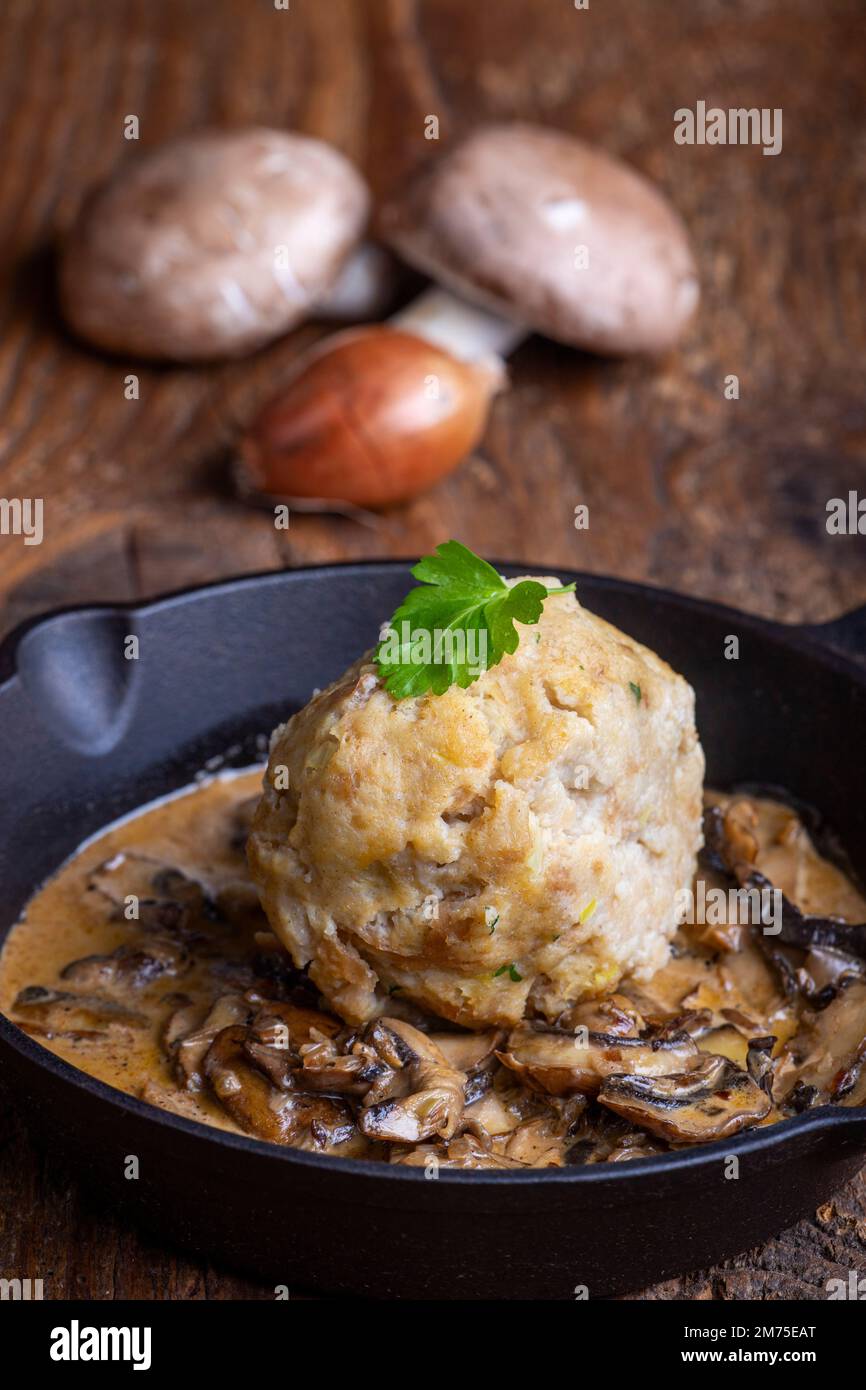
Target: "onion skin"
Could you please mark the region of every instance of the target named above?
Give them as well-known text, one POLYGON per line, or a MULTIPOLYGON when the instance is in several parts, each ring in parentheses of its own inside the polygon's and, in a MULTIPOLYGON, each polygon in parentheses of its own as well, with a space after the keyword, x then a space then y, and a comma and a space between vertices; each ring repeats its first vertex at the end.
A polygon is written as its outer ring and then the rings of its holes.
POLYGON ((467 363, 416 335, 383 325, 340 333, 314 352, 275 398, 264 407, 240 441, 239 484, 242 490, 269 497, 339 501, 370 510, 413 498, 447 474, 477 444, 485 429, 490 399, 504 381, 500 362, 467 363))

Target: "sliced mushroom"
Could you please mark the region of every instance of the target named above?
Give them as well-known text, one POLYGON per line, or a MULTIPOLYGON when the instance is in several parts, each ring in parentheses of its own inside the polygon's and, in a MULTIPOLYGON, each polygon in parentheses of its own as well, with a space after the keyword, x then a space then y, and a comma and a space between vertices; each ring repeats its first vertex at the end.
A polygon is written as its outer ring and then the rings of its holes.
POLYGON ((673 1143, 696 1144, 729 1137, 765 1118, 771 1109, 771 1100, 751 1078, 724 1057, 707 1056, 685 1073, 662 1076, 638 1075, 614 1075, 607 1078, 598 1095, 599 1102, 630 1121, 673 1143))
POLYGON ((751 1078, 767 1095, 772 1100, 773 1091, 774 1069, 773 1052, 777 1039, 772 1035, 749 1039, 746 1061, 746 1068, 751 1078))
POLYGON ((849 983, 828 1006, 820 1010, 806 1010, 799 1031, 789 1040, 785 1057, 778 1066, 774 1093, 789 1107, 795 1099, 795 1090, 799 1087, 798 1098, 809 1097, 809 1103, 815 1103, 816 1098, 809 1095, 813 1087, 822 1103, 839 1102, 848 1105, 866 1104, 866 1077, 863 1066, 866 1029, 866 981, 858 980, 849 983))
POLYGON ((482 1033, 433 1033, 429 1035, 452 1066, 465 1073, 467 1077, 464 1088, 464 1100, 467 1107, 475 1104, 490 1090, 493 1080, 493 1072, 497 1065, 496 1048, 504 1041, 505 1033, 501 1030, 492 1030, 482 1033))
POLYGON ((565 1164, 565 1130, 561 1124, 557 1125, 550 1114, 526 1120, 516 1127, 505 1142, 504 1155, 532 1167, 559 1167, 565 1164))
POLYGON ((298 1068, 294 1058, 285 1051, 279 1051, 272 1047, 256 1041, 249 1030, 243 1047, 246 1057, 267 1079, 276 1090, 283 1092, 296 1089, 296 1083, 298 1068))
POLYGON ((131 852, 116 855, 96 868, 88 880, 88 890, 101 896, 112 906, 114 919, 127 921, 143 930, 178 939, 186 945, 204 946, 213 940, 214 933, 226 924, 202 884, 179 869, 147 856, 131 852))
POLYGON ((247 1029, 239 1024, 222 1029, 216 1036, 204 1057, 203 1070, 214 1094, 238 1126, 247 1132, 280 1144, 322 1149, 347 1144, 355 1135, 355 1125, 351 1113, 343 1103, 333 1099, 294 1092, 282 1094, 274 1089, 263 1074, 246 1057, 247 1029))
POLYGON ((465 1169, 526 1169, 527 1165, 518 1159, 508 1157, 486 1149, 482 1143, 468 1135, 460 1135, 450 1141, 447 1147, 432 1145, 419 1145, 410 1149, 396 1149, 391 1153, 390 1163, 408 1166, 428 1167, 431 1163, 440 1168, 465 1169))
POLYGON ((365 1096, 375 1078, 366 1059, 359 1056, 336 1054, 331 1044, 321 1044, 322 1052, 316 1051, 303 1059, 303 1073, 299 1083, 305 1090, 358 1096, 365 1096))
POLYGON ((685 1033, 652 1040, 589 1032, 585 1041, 567 1034, 548 1031, 525 1022, 513 1030, 508 1039, 507 1051, 497 1052, 499 1059, 510 1069, 538 1088, 553 1095, 581 1094, 595 1095, 606 1076, 626 1072, 641 1075, 656 1076, 681 1070, 692 1062, 698 1054, 694 1041, 685 1033))
POLYGON ((206 1118, 196 1098, 188 1092, 179 1090, 175 1087, 163 1086, 150 1077, 142 1084, 139 1094, 141 1099, 154 1106, 189 1119, 200 1121, 206 1118))
POLYGON ((811 1009, 823 1009, 843 990, 856 980, 866 979, 866 966, 862 961, 837 951, 816 947, 809 950, 798 973, 801 990, 811 1009))
POLYGON ((284 1000, 266 999, 252 992, 247 995, 247 1001, 258 1005, 252 1024, 257 1040, 265 1044, 298 1054, 303 1047, 322 1038, 334 1038, 341 1030, 341 1023, 331 1015, 284 1000))
POLYGON ((646 1026, 645 1020, 632 1000, 621 994, 615 994, 603 999, 585 1001, 573 1006, 557 1019, 557 1029, 573 1033, 580 1027, 584 1027, 592 1033, 623 1037, 638 1038, 646 1026))
POLYGON ((274 939, 270 933, 264 939, 262 933, 254 932, 253 939, 255 948, 248 960, 260 987, 265 984, 272 995, 297 1003, 301 1007, 312 1007, 318 1003, 319 995, 313 983, 305 972, 296 968, 290 956, 280 942, 274 949, 274 939))
POLYGON ((13 1005, 16 1012, 23 1012, 26 1019, 36 1019, 48 1036, 64 1030, 100 1032, 113 1025, 143 1029, 150 1022, 144 1014, 131 1010, 117 1001, 89 994, 81 994, 34 985, 27 987, 18 994, 13 1005))
POLYGON ((652 1156, 666 1151, 665 1145, 654 1140, 649 1134, 632 1128, 628 1130, 616 1144, 608 1151, 605 1162, 625 1162, 652 1156))
POLYGON ((655 1152, 667 1151, 667 1145, 614 1113, 590 1101, 568 1139, 566 1150, 566 1162, 569 1166, 592 1164, 611 1161, 625 1161, 633 1157, 645 1157, 655 1152))
POLYGON ((728 804, 726 808, 715 805, 706 808, 704 814, 704 847, 701 853, 701 860, 704 866, 724 875, 731 875, 742 881, 752 871, 758 854, 757 815, 755 808, 747 799, 739 799, 728 804))
POLYGON ((831 1091, 831 1098, 834 1102, 852 1105, 862 1105, 866 1100, 866 1038, 864 1038, 851 1060, 835 1078, 831 1091))
POLYGON ((480 1138, 495 1137, 509 1133, 515 1129, 521 1121, 521 1115, 505 1104, 501 1096, 495 1089, 490 1089, 477 1100, 470 1100, 467 1096, 462 1123, 465 1128, 480 1138))
POLYGON ((505 1035, 501 1030, 491 1030, 486 1032, 470 1033, 429 1033, 428 1038, 437 1046, 451 1066, 458 1070, 469 1073, 480 1068, 494 1057, 495 1050, 504 1039, 505 1035))
POLYGON ((683 1034, 696 1040, 705 1038, 713 1027, 713 1012, 708 1008, 688 1008, 668 1019, 660 1020, 651 1020, 644 1035, 653 1041, 669 1040, 683 1034))
POLYGON ((471 1106, 483 1098, 490 1090, 493 1084, 493 1068, 499 1064, 495 1058, 490 1068, 478 1070, 468 1075, 464 1087, 464 1102, 466 1106, 471 1106))
POLYGON ((454 1134, 463 1115, 465 1074, 451 1066, 443 1053, 433 1040, 402 1020, 386 1017, 374 1023, 372 1033, 383 1060, 397 1072, 408 1089, 406 1094, 381 1100, 362 1109, 359 1119, 361 1131, 370 1138, 406 1143, 418 1143, 435 1136, 450 1139, 454 1134))
POLYGON ((184 995, 176 995, 172 1001, 175 1007, 163 1027, 161 1038, 163 1048, 172 1058, 178 1045, 190 1034, 200 1027, 208 1013, 207 1006, 195 1001, 184 995))
MULTIPOLYGON (((758 813, 752 803, 744 799, 730 803, 724 811, 717 806, 707 808, 704 818, 705 852, 713 868, 737 879, 742 887, 762 892, 775 891, 770 880, 757 869, 759 848, 756 830, 758 813)), ((782 903, 781 930, 770 941, 776 945, 767 945, 767 938, 759 925, 755 929, 759 944, 769 951, 775 950, 774 962, 781 971, 785 985, 790 988, 791 976, 786 959, 778 951, 778 945, 810 950, 831 950, 866 963, 866 924, 849 923, 840 918, 805 914, 785 894, 780 894, 782 903)))
MULTIPOLYGON (((330 1016, 283 1001, 268 1000, 261 1003, 250 1024, 245 1049, 247 1056, 268 1078, 273 1086, 282 1091, 293 1089, 306 1089, 301 1071, 301 1057, 304 1049, 330 1042, 339 1030, 339 1024, 330 1016)), ((256 997, 247 994, 248 1003, 256 997)))
POLYGON ((170 1061, 180 1086, 195 1092, 203 1088, 204 1083, 203 1060, 218 1033, 232 1025, 246 1024, 251 1014, 251 1007, 241 994, 226 993, 220 996, 213 1004, 200 1024, 184 1035, 179 1034, 179 1025, 191 1017, 188 1006, 183 1006, 180 1020, 174 1014, 167 1024, 164 1041, 172 1040, 169 1044, 170 1061))
MULTIPOLYGON (((776 939, 785 945, 807 950, 821 949, 835 951, 866 963, 866 924, 851 924, 839 918, 806 915, 785 896, 781 895, 782 908, 781 919, 781 929, 776 939)), ((747 882, 748 887, 773 891, 771 882, 762 874, 753 871, 747 882)))
POLYGON ((181 975, 190 969, 192 962, 187 952, 173 941, 148 936, 146 945, 138 946, 124 944, 108 955, 94 955, 69 963, 60 973, 61 978, 92 992, 124 995, 129 989, 142 989, 161 978, 181 975))
POLYGON ((817 1087, 808 1085, 799 1079, 787 1097, 785 1103, 785 1109, 794 1114, 802 1113, 821 1102, 821 1097, 817 1087))

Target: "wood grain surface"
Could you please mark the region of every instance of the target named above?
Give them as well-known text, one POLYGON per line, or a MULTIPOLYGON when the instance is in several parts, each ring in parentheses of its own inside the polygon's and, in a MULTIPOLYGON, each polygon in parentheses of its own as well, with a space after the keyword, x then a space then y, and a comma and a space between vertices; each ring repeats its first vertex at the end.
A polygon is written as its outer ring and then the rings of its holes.
MULTIPOLYGON (((297 0, 283 11, 267 0, 3 0, 0 28, 0 495, 45 498, 45 541, 38 547, 0 536, 0 635, 24 618, 69 601, 124 600, 231 574, 334 559, 416 555, 451 535, 490 555, 640 578, 791 621, 827 619, 866 600, 864 537, 827 535, 826 500, 866 487, 866 254, 866 22, 860 0, 590 0, 586 11, 565 0, 297 0), (431 493, 364 524, 336 516, 296 515, 286 533, 232 496, 230 464, 234 431, 285 378, 299 350, 327 329, 311 323, 247 361, 204 369, 169 369, 101 357, 70 339, 55 315, 52 249, 92 185, 144 149, 194 127, 252 122, 289 127, 331 140, 363 167, 378 197, 481 119, 530 118, 578 133, 632 162, 668 192, 693 232, 702 283, 702 307, 681 349, 660 362, 605 362, 532 339, 510 359, 511 389, 498 399, 479 451, 431 493), (709 106, 782 108, 785 146, 776 158, 752 146, 679 146, 673 140, 673 111, 704 99, 709 106), (424 139, 425 115, 440 119, 440 144, 424 139), (590 530, 574 530, 574 507, 589 505, 590 530), (124 140, 123 120, 138 115, 140 141, 124 140), (128 373, 139 375, 139 400, 125 398, 128 373), (728 375, 740 378, 739 400, 724 397, 728 375)), ((273 1293, 149 1244, 123 1222, 93 1208, 55 1157, 33 1149, 13 1105, 0 1119, 0 1271, 43 1276, 48 1297, 259 1298, 273 1293)), ((866 1268, 866 1182, 861 1181, 764 1249, 641 1295, 671 1298, 824 1298, 826 1279, 866 1268)))

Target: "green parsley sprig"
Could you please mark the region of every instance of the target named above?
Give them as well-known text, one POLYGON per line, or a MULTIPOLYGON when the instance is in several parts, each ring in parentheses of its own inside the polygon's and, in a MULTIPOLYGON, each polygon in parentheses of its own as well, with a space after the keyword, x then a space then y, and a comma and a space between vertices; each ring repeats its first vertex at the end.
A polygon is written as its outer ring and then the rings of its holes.
POLYGON ((389 622, 373 656, 386 690, 397 700, 429 693, 440 695, 454 683, 464 689, 517 648, 520 638, 514 622, 532 626, 539 620, 547 596, 574 591, 575 584, 549 589, 538 581, 526 579, 510 588, 492 566, 454 539, 437 546, 435 554, 423 557, 410 572, 421 583, 410 591, 389 622))

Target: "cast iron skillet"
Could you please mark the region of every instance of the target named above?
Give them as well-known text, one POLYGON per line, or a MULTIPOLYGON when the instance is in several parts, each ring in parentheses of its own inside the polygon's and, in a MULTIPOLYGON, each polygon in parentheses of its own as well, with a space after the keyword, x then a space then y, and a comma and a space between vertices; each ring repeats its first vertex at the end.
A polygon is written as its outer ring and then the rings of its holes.
MULTIPOLYGON (((459 1298, 572 1298, 580 1285, 594 1298, 639 1288, 758 1244, 810 1211, 855 1173, 866 1154, 866 1110, 825 1108, 722 1143, 619 1165, 520 1172, 447 1172, 432 1182, 418 1169, 312 1155, 217 1131, 152 1108, 78 1072, 0 1017, 1 1069, 49 1140, 119 1210, 141 1217, 164 1238, 293 1289, 312 1286, 384 1297, 459 1298), (123 1176, 128 1154, 141 1160, 138 1180, 123 1176), (739 1178, 729 1177, 728 1154, 739 1159, 739 1178)), ((0 742, 3 780, 0 807, 0 937, 4 936, 32 892, 85 837, 141 803, 188 782, 209 758, 227 752, 238 765, 249 762, 256 738, 336 675, 371 642, 410 584, 406 564, 375 563, 266 574, 176 594, 138 608, 98 607, 65 611, 22 627, 0 649, 0 742), (139 635, 140 660, 123 659, 123 638, 139 635)), ((694 684, 710 781, 723 787, 747 780, 786 788, 820 809, 861 871, 866 867, 863 773, 866 673, 852 658, 866 651, 866 609, 823 627, 790 628, 648 587, 578 573, 578 593, 587 605, 661 653, 694 684), (739 636, 739 660, 724 659, 726 636, 739 636)))

